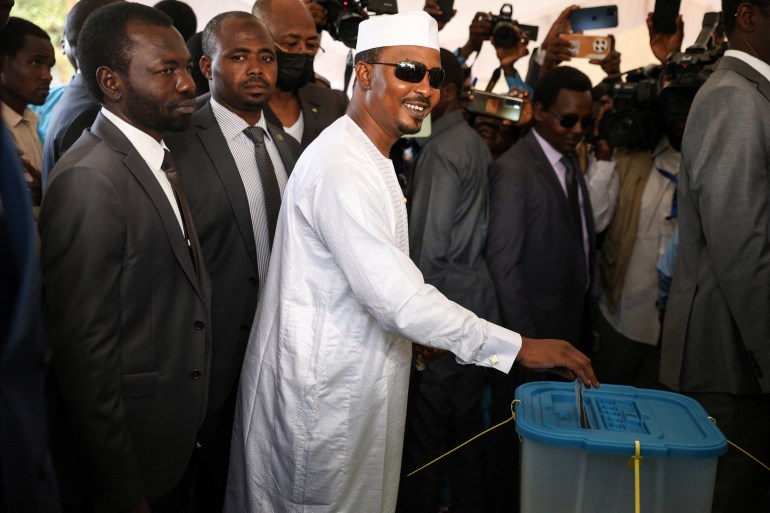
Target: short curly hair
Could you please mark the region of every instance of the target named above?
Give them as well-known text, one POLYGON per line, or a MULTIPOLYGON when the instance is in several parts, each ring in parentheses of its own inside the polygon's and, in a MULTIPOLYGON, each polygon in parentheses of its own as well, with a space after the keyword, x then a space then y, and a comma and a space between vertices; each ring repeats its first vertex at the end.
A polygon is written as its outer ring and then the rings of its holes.
POLYGON ((10 17, 6 25, 0 28, 0 53, 13 58, 18 52, 24 48, 25 42, 25 38, 27 35, 44 39, 51 41, 50 38, 44 30, 30 21, 16 17, 10 17))
POLYGON ((105 67, 127 75, 131 59, 132 44, 127 32, 127 25, 132 22, 153 26, 174 27, 171 18, 157 9, 133 2, 119 2, 102 7, 89 16, 82 28, 78 40, 78 64, 90 92, 99 102, 103 102, 104 96, 97 79, 97 70, 101 67, 105 67))

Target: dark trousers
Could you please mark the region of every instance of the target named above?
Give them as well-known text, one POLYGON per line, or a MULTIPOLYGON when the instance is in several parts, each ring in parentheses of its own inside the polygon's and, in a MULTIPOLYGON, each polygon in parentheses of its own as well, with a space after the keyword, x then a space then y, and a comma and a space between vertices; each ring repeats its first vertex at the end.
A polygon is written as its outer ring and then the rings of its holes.
MULTIPOLYGON (((184 474, 171 491, 149 502, 153 513, 220 513, 223 507, 226 484, 231 436, 237 388, 234 389, 226 403, 214 413, 208 415, 198 433, 198 440, 184 474)), ((81 508, 63 505, 63 513, 90 513, 94 510, 90 507, 81 508)))
POLYGON ((237 385, 230 394, 225 404, 216 411, 208 415, 198 434, 198 446, 195 451, 191 463, 192 480, 194 493, 192 513, 220 513, 223 508, 229 462, 231 439, 237 393, 237 385))
POLYGON ((484 369, 476 366, 457 364, 454 354, 446 353, 428 366, 422 373, 406 428, 402 466, 402 474, 397 509, 398 513, 437 513, 441 500, 442 476, 448 476, 452 506, 451 513, 484 512, 483 467, 483 448, 481 440, 474 442, 410 477, 406 475, 480 432, 483 424, 481 402, 485 373, 484 369))
MULTIPOLYGON (((697 400, 716 421, 718 426, 728 439, 753 455, 766 464, 770 464, 770 394, 755 396, 737 396, 719 393, 694 393, 689 395, 697 400)), ((770 489, 770 472, 765 469, 738 450, 730 446, 726 454, 719 458, 714 494, 712 513, 762 513, 764 502, 770 489)))
POLYGON ((592 363, 597 377, 601 383, 633 386, 642 388, 667 389, 659 380, 660 356, 660 344, 655 346, 635 341, 623 335, 614 329, 601 312, 596 312, 595 321, 598 337, 598 350, 593 359, 592 363))

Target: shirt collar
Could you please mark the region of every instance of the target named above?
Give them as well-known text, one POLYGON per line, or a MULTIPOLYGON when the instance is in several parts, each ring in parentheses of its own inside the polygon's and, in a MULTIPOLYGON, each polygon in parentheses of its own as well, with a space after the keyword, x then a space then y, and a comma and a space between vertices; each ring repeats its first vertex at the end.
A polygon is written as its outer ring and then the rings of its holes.
POLYGON ((661 138, 652 154, 654 166, 659 169, 661 169, 675 175, 678 174, 682 155, 671 146, 666 136, 661 138))
POLYGON ((3 102, 0 102, 0 105, 2 109, 2 116, 4 120, 9 126, 14 127, 20 123, 25 121, 36 127, 39 117, 37 114, 28 107, 25 107, 25 109, 21 115, 7 105, 3 102))
POLYGON ((725 52, 724 56, 731 57, 741 60, 747 64, 763 76, 766 80, 770 81, 770 65, 763 61, 745 52, 732 49, 725 52))
POLYGON ((556 149, 538 133, 537 128, 534 128, 532 131, 536 140, 540 146, 552 167, 556 168, 556 164, 560 162, 564 155, 556 149))
POLYGON ((101 113, 121 131, 131 143, 150 168, 151 170, 156 171, 160 169, 164 158, 165 143, 156 141, 153 137, 125 121, 104 107, 102 107, 101 113))
MULTIPOLYGON (((243 134, 243 130, 251 126, 242 118, 238 115, 217 102, 212 96, 210 100, 213 113, 226 140, 231 140, 243 134)), ((267 126, 263 112, 255 126, 262 128, 266 135, 268 140, 273 140, 267 126)))

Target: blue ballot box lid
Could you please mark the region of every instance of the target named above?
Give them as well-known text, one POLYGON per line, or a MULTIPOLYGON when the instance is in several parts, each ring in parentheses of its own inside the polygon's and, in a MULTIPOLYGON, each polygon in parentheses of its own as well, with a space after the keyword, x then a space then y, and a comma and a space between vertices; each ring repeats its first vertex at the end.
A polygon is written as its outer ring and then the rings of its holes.
POLYGON ((640 441, 642 457, 708 458, 724 454, 727 449, 727 440, 702 407, 695 400, 676 393, 614 385, 603 385, 598 389, 584 389, 583 397, 590 428, 581 428, 575 397, 574 383, 534 382, 519 386, 516 391, 516 429, 521 437, 546 445, 569 448, 577 448, 592 453, 619 455, 633 455, 636 440, 640 441))

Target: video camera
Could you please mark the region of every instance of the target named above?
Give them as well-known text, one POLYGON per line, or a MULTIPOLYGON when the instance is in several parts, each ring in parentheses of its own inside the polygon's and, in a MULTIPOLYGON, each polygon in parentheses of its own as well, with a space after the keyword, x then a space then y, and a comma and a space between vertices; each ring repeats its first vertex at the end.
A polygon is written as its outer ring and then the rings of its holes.
POLYGON ((675 149, 679 149, 690 107, 698 90, 715 69, 726 48, 726 44, 715 46, 714 35, 719 33, 722 13, 710 12, 704 15, 702 29, 695 43, 684 51, 672 54, 664 65, 646 67, 628 72, 625 83, 614 83, 609 93, 614 103, 614 110, 604 115, 599 128, 600 136, 609 142, 612 146, 636 149, 653 149, 664 132, 675 149))
POLYGON ((319 28, 328 32, 334 40, 340 41, 353 50, 356 46, 359 23, 367 18, 366 11, 375 14, 398 14, 397 0, 314 0, 319 4, 325 7, 327 11, 327 20, 325 25, 319 28))
POLYGON ((518 26, 527 36, 530 41, 536 40, 538 35, 538 26, 533 26, 520 24, 512 18, 513 9, 511 4, 503 4, 498 15, 491 15, 491 21, 493 26, 492 33, 496 47, 507 48, 514 47, 520 43, 515 27, 518 26))

